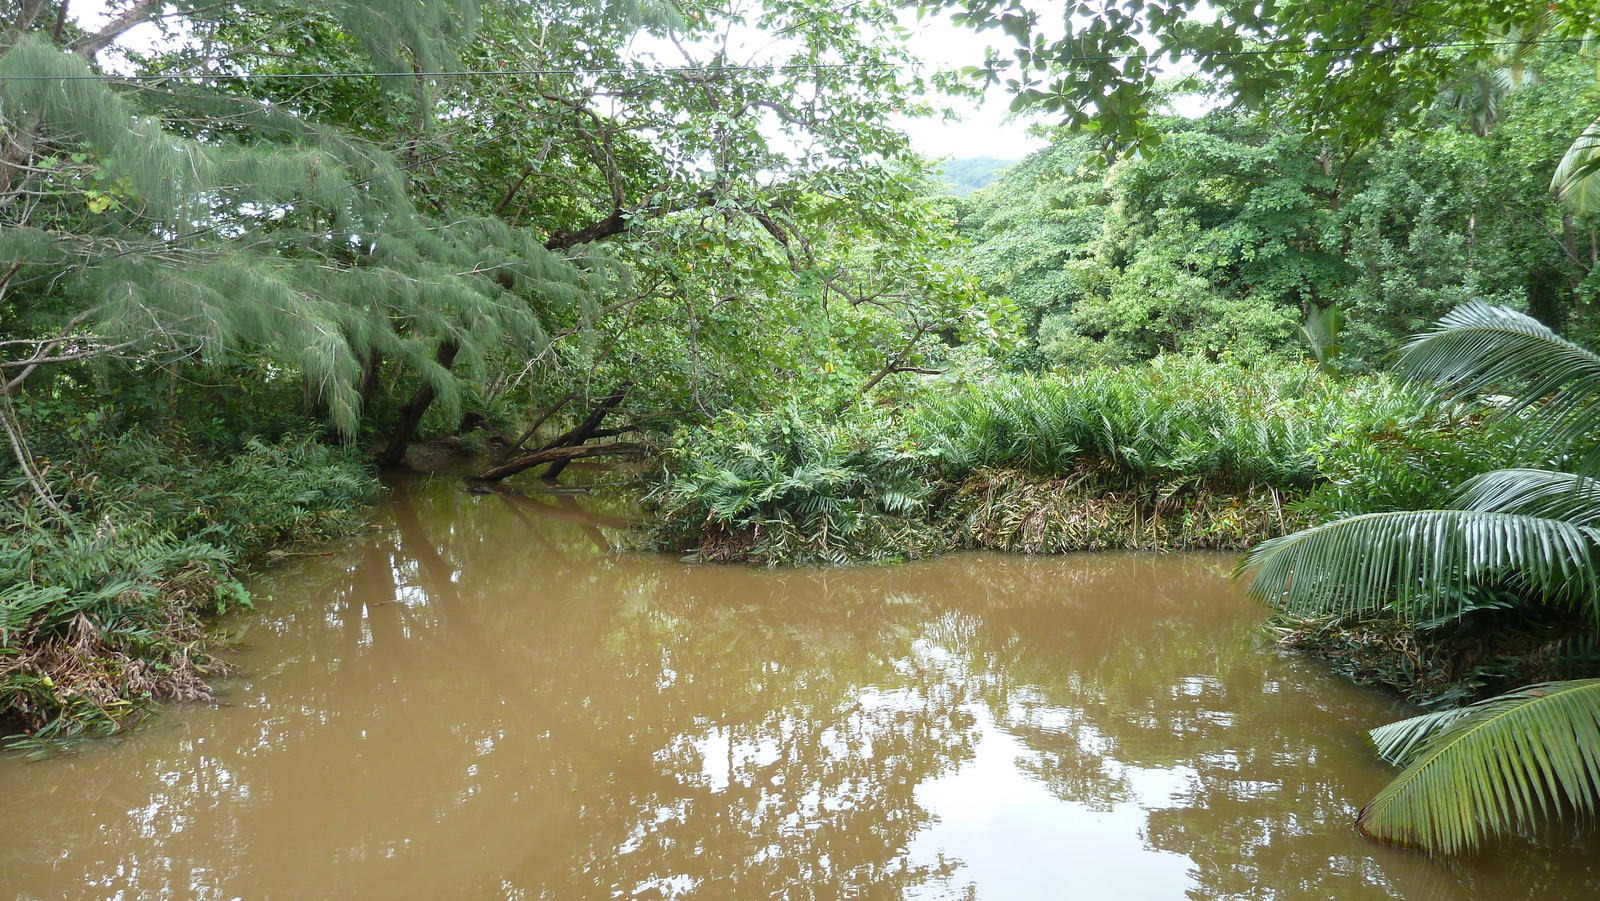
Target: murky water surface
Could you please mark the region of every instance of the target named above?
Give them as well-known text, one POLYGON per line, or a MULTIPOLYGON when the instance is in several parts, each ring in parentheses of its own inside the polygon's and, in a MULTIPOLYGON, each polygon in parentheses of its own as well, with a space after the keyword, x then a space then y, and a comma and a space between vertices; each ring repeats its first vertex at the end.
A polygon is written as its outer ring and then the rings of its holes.
POLYGON ((1405 711, 1277 651, 1251 632, 1263 615, 1227 577, 1232 557, 1100 555, 1038 560, 973 553, 905 567, 768 573, 607 552, 608 519, 589 499, 471 496, 449 480, 401 482, 375 541, 281 569, 264 581, 276 599, 236 623, 248 629, 221 707, 172 711, 137 736, 55 761, 0 760, 0 898, 167 899, 877 898, 1088 899, 1588 899, 1600 896, 1599 841, 1517 842, 1470 864, 1445 865, 1363 842, 1350 831, 1354 811, 1387 776, 1363 746, 1360 731, 1405 711))

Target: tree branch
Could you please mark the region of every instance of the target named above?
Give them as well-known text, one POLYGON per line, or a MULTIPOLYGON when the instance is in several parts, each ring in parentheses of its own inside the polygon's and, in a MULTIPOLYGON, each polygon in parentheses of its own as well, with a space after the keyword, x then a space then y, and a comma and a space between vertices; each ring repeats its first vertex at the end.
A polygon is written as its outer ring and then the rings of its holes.
POLYGON ((628 229, 630 220, 619 206, 613 210, 606 218, 583 228, 576 232, 568 233, 558 229, 547 240, 544 246, 550 250, 567 250, 582 244, 593 242, 622 233, 628 229))
POLYGON ((69 47, 71 51, 86 60, 91 60, 102 50, 114 42, 124 33, 151 18, 153 13, 159 12, 162 0, 135 0, 121 14, 113 18, 98 32, 80 39, 69 47))
POLYGON ((919 325, 905 346, 896 354, 889 358, 885 365, 859 389, 857 396, 846 403, 841 409, 846 411, 869 392, 887 376, 896 372, 922 372, 928 374, 938 374, 943 371, 933 371, 904 366, 903 362, 915 348, 928 329, 927 325, 919 325))
POLYGON ((645 450, 644 445, 629 443, 615 443, 613 444, 557 447, 540 450, 487 470, 474 478, 483 481, 498 481, 544 463, 563 462, 585 457, 608 455, 639 455, 645 450))
POLYGON ((44 0, 24 0, 15 20, 7 30, 15 37, 19 37, 27 32, 32 26, 44 4, 44 0))

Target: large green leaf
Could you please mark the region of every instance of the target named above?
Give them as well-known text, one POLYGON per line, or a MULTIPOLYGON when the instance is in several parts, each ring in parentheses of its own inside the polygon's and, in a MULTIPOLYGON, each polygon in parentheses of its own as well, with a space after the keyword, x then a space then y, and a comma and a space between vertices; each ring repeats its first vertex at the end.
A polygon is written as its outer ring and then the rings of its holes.
POLYGON ((1432 329, 1406 344, 1395 367, 1407 377, 1434 383, 1441 393, 1496 394, 1507 398, 1502 411, 1510 414, 1532 409, 1538 420, 1530 435, 1538 446, 1558 449, 1587 442, 1584 463, 1591 465, 1600 460, 1600 445, 1592 440, 1600 424, 1600 354, 1562 338, 1535 319, 1515 311, 1475 301, 1453 309, 1432 329))
POLYGON ((1393 602, 1403 614, 1427 619, 1451 613, 1448 607, 1470 585, 1491 577, 1510 580, 1534 594, 1588 608, 1587 613, 1600 620, 1600 605, 1596 601, 1600 580, 1596 564, 1600 530, 1556 519, 1481 511, 1433 510, 1366 514, 1338 520, 1261 543, 1241 565, 1240 572, 1256 570, 1248 591, 1255 596, 1297 613, 1356 613, 1376 611, 1393 602))
POLYGON ((1580 526, 1600 526, 1600 480, 1577 474, 1535 469, 1506 469, 1480 474, 1462 485, 1458 491, 1458 505, 1469 510, 1518 514, 1562 520, 1580 526))
POLYGON ((1553 175, 1551 187, 1580 214, 1600 210, 1600 119, 1588 125, 1565 153, 1553 175))
POLYGON ((1416 847, 1434 853, 1455 854, 1473 850, 1488 837, 1522 828, 1563 809, 1592 815, 1600 789, 1600 679, 1539 684, 1458 710, 1424 715, 1373 730, 1372 737, 1380 752, 1409 766, 1362 810, 1356 824, 1363 834, 1384 841, 1416 847))

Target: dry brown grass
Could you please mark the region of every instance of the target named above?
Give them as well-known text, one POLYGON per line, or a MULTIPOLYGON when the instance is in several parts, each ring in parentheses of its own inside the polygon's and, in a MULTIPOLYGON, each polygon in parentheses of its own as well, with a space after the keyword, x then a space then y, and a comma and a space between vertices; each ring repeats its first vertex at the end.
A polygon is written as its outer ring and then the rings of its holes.
POLYGON ((1127 480, 1104 466, 1085 465, 1068 477, 1043 479, 1013 469, 979 469, 961 486, 946 515, 962 546, 1034 554, 1113 549, 1156 550, 1195 549, 1243 549, 1267 538, 1297 529, 1305 524, 1285 508, 1282 493, 1261 485, 1243 491, 1219 490, 1195 481, 1165 483, 1127 480))

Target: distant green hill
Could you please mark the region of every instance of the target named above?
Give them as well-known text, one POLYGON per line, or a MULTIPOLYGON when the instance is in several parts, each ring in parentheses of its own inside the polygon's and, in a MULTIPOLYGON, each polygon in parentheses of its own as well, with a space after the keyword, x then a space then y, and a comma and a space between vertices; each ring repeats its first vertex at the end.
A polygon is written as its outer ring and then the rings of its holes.
POLYGON ((1004 159, 987 156, 951 159, 944 162, 942 169, 942 181, 949 189, 951 194, 958 196, 965 196, 993 182, 1000 170, 1016 162, 1016 159, 1004 159))

